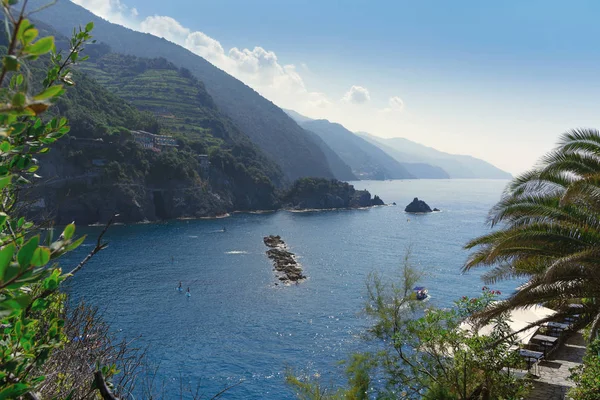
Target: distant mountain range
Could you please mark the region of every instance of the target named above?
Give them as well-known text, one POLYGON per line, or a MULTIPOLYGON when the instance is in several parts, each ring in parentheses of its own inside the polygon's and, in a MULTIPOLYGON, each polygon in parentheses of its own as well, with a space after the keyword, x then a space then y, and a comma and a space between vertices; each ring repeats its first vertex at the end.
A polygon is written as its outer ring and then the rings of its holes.
POLYGON ((365 132, 359 132, 356 134, 385 151, 397 160, 410 163, 423 163, 438 167, 444 170, 451 179, 473 179, 477 178, 490 179, 511 179, 512 175, 502 170, 483 160, 467 155, 458 155, 446 153, 409 140, 404 138, 381 138, 365 132))
POLYGON ((351 169, 354 175, 361 179, 373 179, 377 180, 388 179, 409 179, 415 177, 409 173, 404 166, 384 151, 346 129, 342 125, 324 120, 310 120, 299 124, 305 129, 318 135, 351 169))
POLYGON ((427 179, 470 179, 474 178, 487 179, 510 179, 511 175, 485 161, 469 156, 445 153, 403 138, 384 139, 364 132, 353 133, 341 125, 324 120, 314 120, 291 110, 285 110, 297 123, 307 130, 315 133, 350 166, 354 174, 363 179, 404 179, 408 178, 427 179))

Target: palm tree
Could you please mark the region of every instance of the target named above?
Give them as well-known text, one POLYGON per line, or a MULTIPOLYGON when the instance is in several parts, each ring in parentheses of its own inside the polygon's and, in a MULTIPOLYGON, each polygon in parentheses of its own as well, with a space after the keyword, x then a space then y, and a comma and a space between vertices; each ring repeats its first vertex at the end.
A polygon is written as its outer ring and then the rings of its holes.
POLYGON ((464 267, 464 271, 483 266, 494 266, 483 276, 486 283, 517 277, 529 279, 520 287, 506 300, 495 304, 479 316, 485 321, 511 309, 528 307, 541 303, 551 302, 560 308, 555 319, 572 314, 583 314, 591 324, 592 334, 596 334, 600 327, 600 305, 595 301, 600 295, 600 132, 592 129, 579 129, 563 134, 558 147, 543 158, 537 167, 512 181, 506 189, 502 199, 490 212, 489 224, 497 230, 473 240, 466 245, 466 249, 475 249, 464 267), (567 304, 574 301, 585 303, 585 310, 569 308, 567 304))

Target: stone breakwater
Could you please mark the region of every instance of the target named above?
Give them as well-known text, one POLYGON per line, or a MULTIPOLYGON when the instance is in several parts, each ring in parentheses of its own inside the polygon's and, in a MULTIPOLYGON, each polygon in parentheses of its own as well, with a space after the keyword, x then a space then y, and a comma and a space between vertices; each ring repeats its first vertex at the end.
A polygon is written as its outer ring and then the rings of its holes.
POLYGON ((295 254, 289 251, 288 250, 287 246, 280 236, 271 235, 263 238, 265 245, 270 248, 266 253, 269 258, 273 261, 274 269, 277 273, 279 280, 283 283, 297 282, 307 277, 302 274, 302 269, 300 265, 296 260, 295 254))

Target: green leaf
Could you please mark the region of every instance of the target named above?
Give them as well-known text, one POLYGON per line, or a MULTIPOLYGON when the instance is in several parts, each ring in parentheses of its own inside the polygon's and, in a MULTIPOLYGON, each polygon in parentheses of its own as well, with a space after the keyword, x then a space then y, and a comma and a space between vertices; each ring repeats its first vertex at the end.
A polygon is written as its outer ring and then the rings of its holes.
POLYGON ((72 222, 71 224, 67 225, 64 230, 62 234, 64 240, 69 240, 72 238, 75 231, 75 226, 72 222))
POLYGON ((52 291, 59 287, 59 283, 58 279, 53 273, 53 275, 45 279, 42 284, 44 289, 52 291))
POLYGON ((14 254, 16 248, 13 242, 0 250, 0 281, 3 281, 7 267, 9 266, 14 254))
POLYGON ((66 251, 71 251, 75 249, 81 245, 85 240, 87 236, 82 236, 74 242, 69 245, 66 247, 66 251))
POLYGON ((92 22, 90 22, 86 24, 85 28, 85 32, 89 32, 93 30, 94 26, 94 23, 92 22))
POLYGON ((15 56, 11 55, 6 55, 3 59, 4 68, 9 72, 14 71, 18 71, 20 68, 20 64, 18 60, 15 56))
POLYGON ((17 94, 16 92, 12 99, 12 105, 15 107, 20 108, 24 106, 26 98, 24 93, 18 92, 17 94))
POLYGON ((39 311, 47 308, 50 303, 48 300, 41 298, 39 298, 34 301, 31 308, 32 311, 39 311))
POLYGON ((10 125, 12 129, 10 133, 12 135, 17 135, 21 133, 27 129, 27 124, 20 122, 10 125))
POLYGON ((33 27, 29 20, 25 19, 23 19, 18 26, 18 29, 16 33, 16 37, 19 41, 23 41, 23 37, 26 30, 31 28, 33 27))
POLYGON ((23 383, 18 383, 6 386, 0 391, 0 400, 15 399, 22 395, 26 393, 30 390, 29 386, 23 383))
POLYGON ((31 303, 32 299, 30 295, 21 295, 16 297, 10 298, 0 301, 0 309, 7 310, 19 310, 27 307, 31 303))
POLYGON ((38 36, 39 32, 36 28, 31 28, 26 30, 23 34, 22 38, 24 43, 27 44, 31 43, 38 36))
POLYGON ((37 56, 45 54, 51 51, 54 46, 54 37, 45 37, 40 39, 33 44, 25 48, 25 51, 31 55, 37 56))
POLYGON ((39 242, 39 236, 34 236, 22 246, 17 255, 17 260, 22 271, 31 265, 31 261, 33 257, 34 253, 38 246, 39 242))
POLYGON ((58 96, 63 93, 64 93, 64 90, 62 85, 55 85, 46 89, 42 92, 35 96, 33 99, 37 101, 44 100, 58 96))
POLYGON ((8 175, 0 178, 0 190, 4 188, 10 184, 12 179, 12 175, 8 175))
POLYGON ((39 247, 34 250, 33 256, 31 260, 31 264, 36 267, 41 267, 45 265, 50 261, 51 253, 49 249, 44 247, 39 247))

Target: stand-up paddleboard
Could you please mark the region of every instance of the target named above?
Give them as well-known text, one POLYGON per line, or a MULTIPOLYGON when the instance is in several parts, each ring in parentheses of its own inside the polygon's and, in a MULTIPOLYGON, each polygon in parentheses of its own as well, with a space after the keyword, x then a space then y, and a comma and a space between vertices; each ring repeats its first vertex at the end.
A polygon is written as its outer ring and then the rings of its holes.
POLYGON ((187 292, 186 295, 187 297, 191 297, 191 293, 189 292, 187 292))

